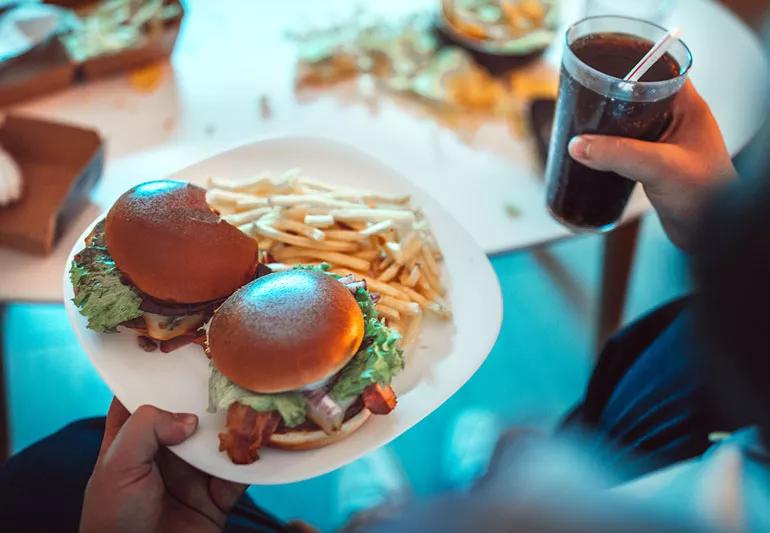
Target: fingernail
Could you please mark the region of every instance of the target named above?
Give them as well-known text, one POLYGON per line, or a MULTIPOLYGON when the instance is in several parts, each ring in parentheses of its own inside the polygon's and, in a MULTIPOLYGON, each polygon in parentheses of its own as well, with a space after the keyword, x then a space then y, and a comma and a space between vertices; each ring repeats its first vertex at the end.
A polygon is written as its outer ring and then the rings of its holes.
POLYGON ((568 146, 568 150, 571 156, 576 159, 581 160, 588 160, 590 156, 589 154, 590 144, 585 138, 580 136, 576 136, 571 139, 568 146))
POLYGON ((183 425, 185 429, 186 433, 190 434, 195 428, 197 424, 197 416, 193 414, 187 413, 174 413, 174 419, 183 425))

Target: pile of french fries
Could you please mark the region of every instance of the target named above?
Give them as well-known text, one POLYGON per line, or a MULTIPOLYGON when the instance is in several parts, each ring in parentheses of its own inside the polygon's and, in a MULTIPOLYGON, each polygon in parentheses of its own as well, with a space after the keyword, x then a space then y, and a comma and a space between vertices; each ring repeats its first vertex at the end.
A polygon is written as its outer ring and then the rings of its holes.
POLYGON ((245 180, 211 177, 206 200, 224 219, 258 241, 260 260, 274 271, 288 270, 297 264, 330 263, 332 272, 365 280, 369 289, 380 296, 375 306, 388 325, 401 333, 404 348, 418 337, 424 314, 430 313, 444 319, 451 318, 451 310, 445 299, 446 291, 441 282, 440 266, 442 255, 423 213, 409 205, 410 198, 406 195, 395 195, 326 184, 304 176, 297 168, 276 177, 267 172, 245 180))

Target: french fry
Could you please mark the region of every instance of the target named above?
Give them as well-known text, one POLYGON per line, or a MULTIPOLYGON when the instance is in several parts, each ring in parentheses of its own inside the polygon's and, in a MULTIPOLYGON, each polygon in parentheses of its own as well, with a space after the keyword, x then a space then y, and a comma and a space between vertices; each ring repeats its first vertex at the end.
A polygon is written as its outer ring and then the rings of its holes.
POLYGON ((421 269, 415 265, 410 269, 409 274, 406 279, 404 283, 407 287, 414 287, 417 283, 420 278, 421 274, 421 269))
POLYGON ((340 209, 332 210, 330 214, 337 220, 344 221, 357 221, 376 222, 390 220, 404 222, 414 222, 415 216, 413 212, 404 210, 363 208, 357 207, 358 208, 340 209))
POLYGON ((328 238, 332 240, 346 241, 351 242, 361 242, 366 241, 369 239, 358 231, 348 230, 333 229, 329 229, 324 231, 328 238))
POLYGON ((431 275, 437 277, 439 276, 439 271, 438 266, 435 259, 433 255, 427 248, 423 247, 421 251, 420 255, 422 259, 422 263, 431 275))
POLYGON ((427 280, 427 282, 434 291, 442 296, 446 295, 445 294, 445 290, 441 284, 436 277, 431 274, 428 269, 422 270, 421 268, 421 273, 423 278, 427 280))
POLYGON ((380 253, 379 250, 373 249, 369 249, 367 250, 363 250, 358 252, 354 252, 352 255, 359 258, 364 259, 370 262, 376 260, 380 253))
POLYGON ((206 192, 206 202, 213 205, 225 204, 226 205, 235 205, 240 200, 244 201, 253 199, 253 197, 247 194, 219 189, 211 189, 206 192))
POLYGON ((352 230, 358 232, 364 229, 368 226, 367 222, 363 221, 353 221, 347 220, 349 221, 339 221, 343 224, 352 230))
POLYGON ((425 277, 421 276, 417 283, 418 291, 429 300, 434 301, 440 300, 441 296, 435 291, 433 289, 427 281, 425 277))
POLYGON ((378 312, 389 320, 396 321, 400 320, 400 314, 397 310, 387 306, 383 304, 378 303, 375 307, 378 312))
POLYGON ((264 236, 269 237, 277 241, 283 242, 297 246, 329 251, 344 252, 348 252, 357 250, 358 246, 354 243, 327 240, 321 241, 315 241, 306 237, 293 235, 279 230, 261 221, 254 223, 254 231, 264 236))
POLYGON ((349 198, 361 199, 365 201, 401 204, 408 202, 410 199, 410 195, 384 193, 364 190, 358 190, 348 187, 331 185, 311 178, 303 177, 299 177, 296 182, 314 189, 327 192, 342 198, 346 197, 349 198))
POLYGON ((368 271, 370 266, 369 261, 340 253, 307 248, 295 247, 288 247, 276 251, 272 254, 277 260, 286 262, 288 260, 295 257, 306 257, 316 259, 338 265, 361 271, 368 271))
POLYGON ((398 243, 392 242, 387 242, 382 246, 382 250, 394 260, 397 264, 403 264, 403 255, 401 247, 398 243))
POLYGON ((267 198, 257 197, 249 197, 247 198, 243 198, 235 201, 235 205, 237 209, 241 210, 245 210, 258 208, 263 207, 270 207, 267 198))
POLYGON ((417 303, 394 298, 387 295, 380 296, 380 302, 386 306, 394 309, 405 315, 413 316, 420 313, 420 307, 417 303))
POLYGON ((389 282, 393 280, 397 275, 401 267, 402 266, 396 263, 393 263, 378 276, 378 279, 383 282, 389 282))
POLYGON ((282 209, 282 218, 287 218, 304 223, 305 217, 315 215, 324 215, 328 210, 328 208, 318 207, 291 207, 282 209))
POLYGON ((269 238, 258 239, 258 245, 260 250, 268 250, 272 248, 274 244, 275 241, 269 238))
POLYGON ((374 235, 385 232, 392 227, 394 221, 388 219, 373 224, 364 229, 360 231, 360 234, 368 237, 374 235))
POLYGON ((255 229, 254 224, 255 223, 248 223, 238 226, 238 229, 244 233, 250 236, 257 238, 258 234, 255 229))
POLYGON ((226 190, 240 192, 250 192, 254 193, 263 192, 271 192, 274 186, 272 180, 272 175, 268 172, 263 172, 255 176, 242 180, 236 180, 213 176, 209 178, 209 183, 211 187, 226 190))
POLYGON ((305 177, 301 177, 297 179, 297 183, 318 191, 327 192, 332 192, 339 188, 323 182, 309 178, 305 177))
POLYGON ((426 307, 427 310, 432 312, 442 318, 446 319, 451 318, 452 314, 450 308, 442 301, 440 300, 435 302, 430 302, 426 307))
POLYGON ((264 215, 272 211, 272 208, 268 207, 259 207, 249 210, 223 216, 222 218, 229 223, 238 226, 258 220, 264 215))
MULTIPOLYGON (((328 196, 318 195, 306 195, 297 194, 293 195, 275 195, 268 198, 269 204, 282 207, 299 206, 308 206, 332 208, 348 208, 355 209, 359 207, 359 204, 336 199, 328 196)), ((330 215, 334 216, 333 211, 330 215)))
POLYGON ((403 348, 410 345, 417 339, 422 324, 423 318, 423 314, 419 313, 412 318, 409 322, 407 326, 406 330, 402 337, 401 344, 403 348))
POLYGON ((317 215, 307 214, 304 218, 304 223, 308 225, 319 227, 327 227, 332 226, 335 222, 334 218, 330 215, 317 215))
POLYGON ((315 241, 323 241, 326 236, 322 230, 291 219, 287 219, 285 220, 278 220, 273 225, 276 229, 288 231, 293 231, 299 234, 307 237, 315 241))
POLYGON ((402 285, 397 285, 396 288, 408 295, 409 299, 417 303, 422 307, 425 307, 429 303, 427 299, 417 291, 410 287, 402 285))
POLYGON ((411 238, 407 237, 408 240, 406 245, 402 245, 402 264, 406 264, 413 260, 422 249, 422 240, 413 232, 410 234, 411 238))

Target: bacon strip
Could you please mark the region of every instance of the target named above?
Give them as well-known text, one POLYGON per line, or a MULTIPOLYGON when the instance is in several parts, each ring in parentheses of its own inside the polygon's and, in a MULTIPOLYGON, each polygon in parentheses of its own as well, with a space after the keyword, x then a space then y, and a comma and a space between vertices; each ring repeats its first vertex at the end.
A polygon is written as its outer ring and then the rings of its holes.
POLYGON ((378 384, 372 384, 364 390, 362 395, 365 407, 374 414, 383 415, 390 413, 395 407, 397 403, 397 397, 391 386, 382 387, 378 384))
POLYGON ((278 426, 281 417, 275 412, 258 412, 247 406, 235 402, 228 407, 225 431, 219 434, 219 451, 225 451, 232 462, 236 464, 249 464, 255 462, 259 457, 259 449, 269 441, 270 437, 275 431, 278 426))
POLYGON ((137 337, 138 344, 140 348, 147 352, 151 352, 156 350, 158 346, 155 340, 154 340, 149 337, 142 335, 137 337))
POLYGON ((159 342, 161 352, 168 353, 191 343, 202 345, 205 340, 205 333, 200 333, 200 331, 189 332, 171 339, 165 340, 159 342))

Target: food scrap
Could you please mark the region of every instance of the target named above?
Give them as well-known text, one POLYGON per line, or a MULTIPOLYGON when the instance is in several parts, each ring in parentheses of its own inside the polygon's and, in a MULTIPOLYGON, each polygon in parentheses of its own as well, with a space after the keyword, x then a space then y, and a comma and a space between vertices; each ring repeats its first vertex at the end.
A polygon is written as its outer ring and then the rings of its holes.
POLYGON ((129 81, 132 87, 138 91, 147 93, 152 92, 159 86, 165 76, 166 66, 165 62, 156 62, 136 69, 130 72, 129 81))
POLYGON ((90 58, 142 45, 148 40, 159 37, 165 21, 178 17, 182 12, 177 4, 168 4, 161 0, 105 0, 94 9, 79 14, 70 33, 62 36, 62 40, 75 62, 82 62, 90 58))
POLYGON ((521 54, 533 49, 544 48, 553 40, 556 23, 556 2, 552 0, 442 0, 442 11, 443 19, 454 32, 466 38, 478 41, 485 50, 503 53, 521 54))
MULTIPOLYGON (((296 78, 297 89, 326 86, 357 77, 370 77, 383 92, 410 98, 434 114, 438 120, 455 129, 475 129, 479 127, 479 119, 495 119, 521 124, 532 96, 545 97, 556 95, 558 75, 539 61, 498 78, 474 62, 470 52, 456 46, 440 46, 435 33, 435 14, 416 14, 397 21, 363 20, 360 15, 328 29, 317 29, 289 35, 297 44, 299 57, 296 78)), ((522 128, 512 127, 512 133, 521 134, 522 128)))
POLYGON ((514 204, 510 203, 506 203, 505 206, 505 210, 509 217, 513 218, 517 218, 521 216, 522 213, 520 208, 518 207, 514 204))

